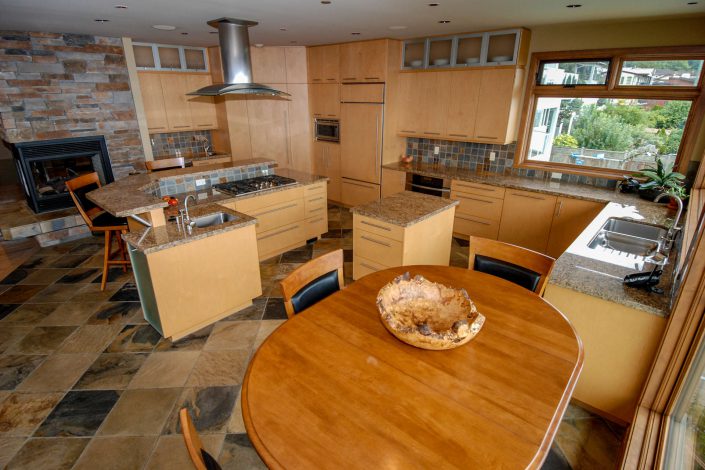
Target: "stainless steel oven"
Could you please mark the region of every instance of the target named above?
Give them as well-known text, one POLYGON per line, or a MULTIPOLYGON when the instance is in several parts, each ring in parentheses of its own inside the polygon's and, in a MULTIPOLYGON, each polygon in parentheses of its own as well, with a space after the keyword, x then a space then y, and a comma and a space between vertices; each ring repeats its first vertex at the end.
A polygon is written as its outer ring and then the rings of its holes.
POLYGON ((315 140, 321 141, 336 142, 340 142, 340 127, 339 120, 335 119, 315 119, 314 124, 315 140))
POLYGON ((450 198, 450 180, 439 178, 431 177, 413 173, 407 173, 407 177, 406 190, 414 192, 418 192, 445 198, 450 198))

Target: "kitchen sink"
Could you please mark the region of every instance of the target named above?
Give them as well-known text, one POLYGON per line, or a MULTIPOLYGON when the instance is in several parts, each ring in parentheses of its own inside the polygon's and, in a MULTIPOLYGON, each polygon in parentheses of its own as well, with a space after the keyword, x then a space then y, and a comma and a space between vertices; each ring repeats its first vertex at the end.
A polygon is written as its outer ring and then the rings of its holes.
POLYGON ((190 219, 191 223, 195 225, 195 227, 201 228, 215 226, 236 220, 240 217, 227 213, 221 212, 214 213, 190 219))
POLYGON ((589 248, 608 252, 613 255, 649 258, 657 253, 667 232, 666 228, 621 219, 609 218, 588 244, 589 248))

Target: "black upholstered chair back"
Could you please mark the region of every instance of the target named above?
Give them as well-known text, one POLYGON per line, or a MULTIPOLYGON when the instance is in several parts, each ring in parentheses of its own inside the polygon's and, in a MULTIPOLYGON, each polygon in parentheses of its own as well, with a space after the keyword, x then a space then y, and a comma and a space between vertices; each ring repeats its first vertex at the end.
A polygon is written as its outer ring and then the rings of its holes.
POLYGON ((338 278, 338 271, 336 269, 317 278, 300 289, 297 293, 292 296, 291 301, 295 313, 298 313, 313 305, 328 296, 340 290, 338 278))
POLYGON ((290 318, 339 290, 343 287, 343 250, 337 250, 311 260, 288 275, 281 283, 285 306, 288 317, 290 318))
POLYGON ((541 276, 540 274, 512 263, 505 262, 500 260, 485 256, 479 255, 475 256, 474 270, 505 279, 531 291, 535 291, 539 283, 541 276))

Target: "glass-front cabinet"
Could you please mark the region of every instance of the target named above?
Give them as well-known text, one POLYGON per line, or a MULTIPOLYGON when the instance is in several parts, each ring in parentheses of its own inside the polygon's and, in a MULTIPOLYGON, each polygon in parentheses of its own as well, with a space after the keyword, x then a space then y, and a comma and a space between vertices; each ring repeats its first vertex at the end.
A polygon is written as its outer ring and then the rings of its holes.
POLYGON ((208 71, 207 52, 205 48, 171 45, 139 43, 133 43, 133 48, 137 69, 144 70, 179 71, 190 72, 204 72, 208 71))
POLYGON ((512 29, 508 30, 457 35, 446 37, 423 38, 404 41, 401 68, 405 70, 435 68, 485 66, 510 65, 522 65, 526 58, 519 57, 521 41, 528 41, 529 31, 524 29, 512 29))

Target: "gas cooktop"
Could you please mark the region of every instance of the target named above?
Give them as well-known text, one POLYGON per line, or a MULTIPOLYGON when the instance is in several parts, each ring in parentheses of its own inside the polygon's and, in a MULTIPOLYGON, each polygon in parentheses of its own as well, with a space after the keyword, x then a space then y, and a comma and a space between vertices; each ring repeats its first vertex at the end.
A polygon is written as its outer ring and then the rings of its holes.
POLYGON ((296 180, 278 175, 268 175, 213 185, 213 188, 223 193, 236 196, 268 189, 296 184, 296 180))

